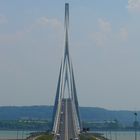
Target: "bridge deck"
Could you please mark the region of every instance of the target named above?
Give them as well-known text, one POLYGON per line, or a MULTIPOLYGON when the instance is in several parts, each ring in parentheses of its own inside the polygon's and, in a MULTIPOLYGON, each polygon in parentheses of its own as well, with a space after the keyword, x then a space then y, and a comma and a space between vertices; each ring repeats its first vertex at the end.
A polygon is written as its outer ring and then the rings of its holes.
POLYGON ((62 102, 61 107, 61 111, 60 122, 59 129, 58 134, 59 132, 58 136, 59 135, 57 139, 60 140, 69 140, 73 139, 74 140, 77 136, 76 137, 75 127, 74 123, 75 123, 73 119, 74 118, 73 116, 73 112, 71 99, 63 99, 62 102))

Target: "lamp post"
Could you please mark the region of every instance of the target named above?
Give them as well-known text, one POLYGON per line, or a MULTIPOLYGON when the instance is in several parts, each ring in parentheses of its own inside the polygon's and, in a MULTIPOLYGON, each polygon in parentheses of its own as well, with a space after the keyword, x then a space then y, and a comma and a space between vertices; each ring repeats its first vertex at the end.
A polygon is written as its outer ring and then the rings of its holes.
POLYGON ((22 131, 22 140, 24 139, 24 128, 22 131))
POLYGON ((107 121, 105 119, 104 121, 105 133, 105 137, 107 140, 107 129, 108 129, 107 125, 107 121))
POLYGON ((18 140, 18 137, 19 133, 17 129, 17 131, 17 140, 18 140))
POLYGON ((135 133, 135 140, 137 140, 137 114, 138 116, 137 112, 134 113, 135 119, 134 123, 135 133))

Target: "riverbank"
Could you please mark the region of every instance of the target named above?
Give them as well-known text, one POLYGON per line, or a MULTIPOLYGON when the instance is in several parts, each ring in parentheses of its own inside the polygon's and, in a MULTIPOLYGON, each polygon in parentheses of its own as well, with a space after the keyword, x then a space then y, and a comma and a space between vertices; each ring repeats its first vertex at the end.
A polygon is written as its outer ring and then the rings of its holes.
MULTIPOLYGON (((103 136, 108 139, 115 140, 131 140, 135 139, 135 131, 95 131, 91 132, 88 133, 92 133, 95 136, 99 134, 103 136)), ((33 134, 33 133, 34 132, 25 130, 23 131, 0 131, 0 140, 10 140, 25 139, 33 134)), ((137 131, 137 139, 140 140, 140 131, 137 131)), ((41 135, 43 135, 42 133, 41 135)))
POLYGON ((80 140, 109 140, 105 138, 100 134, 96 133, 83 133, 81 134, 80 134, 79 138, 80 136, 80 140))
MULTIPOLYGON (((83 133, 79 135, 80 140, 109 140, 105 138, 100 134, 96 133, 92 134, 94 133, 83 133)), ((31 136, 26 139, 28 140, 53 140, 53 135, 50 133, 43 133, 45 134, 41 134, 31 135, 31 136)))

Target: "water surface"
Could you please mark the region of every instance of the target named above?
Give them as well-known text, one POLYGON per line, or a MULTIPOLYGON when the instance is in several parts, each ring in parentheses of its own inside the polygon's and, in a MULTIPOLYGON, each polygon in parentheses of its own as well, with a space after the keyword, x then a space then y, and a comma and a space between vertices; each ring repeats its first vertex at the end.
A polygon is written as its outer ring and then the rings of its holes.
POLYGON ((10 131, 0 130, 0 140, 5 139, 23 139, 29 136, 31 132, 34 132, 32 131, 10 131))
MULTIPOLYGON (((102 132, 97 132, 99 133, 103 133, 104 134, 104 138, 105 137, 112 140, 135 140, 135 132, 133 131, 104 131, 102 132)), ((140 140, 140 132, 137 132, 137 140, 140 140)))

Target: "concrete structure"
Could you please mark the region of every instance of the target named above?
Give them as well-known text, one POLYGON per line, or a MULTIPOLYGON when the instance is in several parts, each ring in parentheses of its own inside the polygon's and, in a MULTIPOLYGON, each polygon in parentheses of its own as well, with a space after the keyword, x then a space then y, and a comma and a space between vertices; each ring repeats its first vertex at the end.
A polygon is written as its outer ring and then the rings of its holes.
POLYGON ((69 5, 67 2, 65 5, 65 45, 64 54, 61 62, 60 71, 59 75, 57 88, 54 106, 53 115, 53 123, 52 130, 55 136, 55 139, 66 140, 74 139, 78 139, 78 136, 80 132, 81 127, 81 123, 80 119, 78 102, 76 90, 74 75, 72 62, 71 59, 69 52, 69 5))

